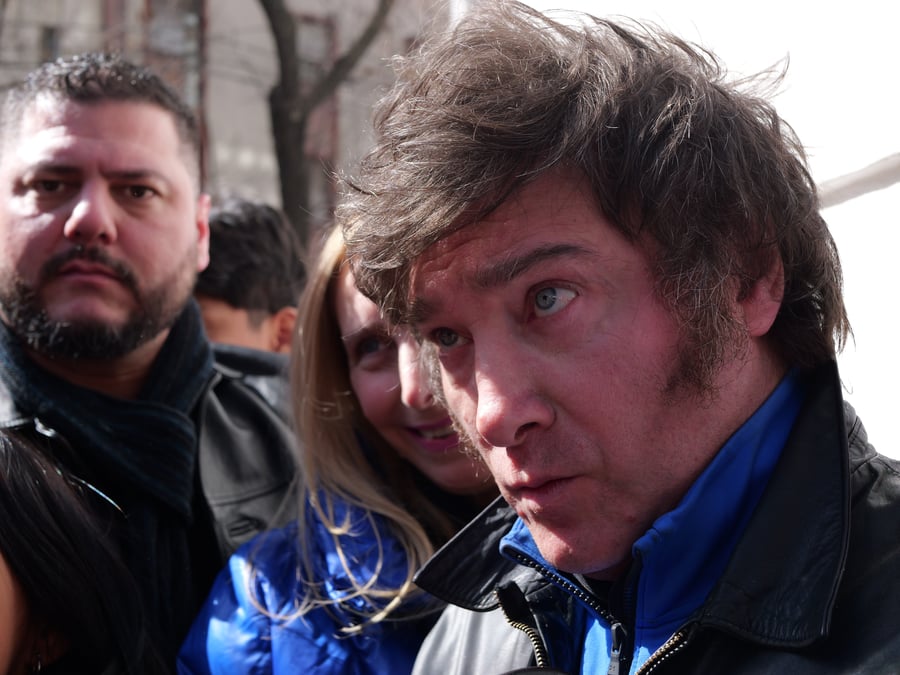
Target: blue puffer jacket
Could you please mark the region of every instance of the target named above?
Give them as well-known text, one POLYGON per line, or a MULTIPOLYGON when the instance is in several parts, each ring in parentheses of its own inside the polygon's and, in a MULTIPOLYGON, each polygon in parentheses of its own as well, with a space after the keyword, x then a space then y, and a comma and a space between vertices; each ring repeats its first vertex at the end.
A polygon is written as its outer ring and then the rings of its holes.
MULTIPOLYGON (((359 618, 339 607, 317 608, 300 617, 295 616, 297 604, 303 595, 300 578, 298 523, 262 534, 238 550, 220 574, 179 655, 178 670, 180 674, 215 675, 282 673, 309 675, 373 675, 410 673, 419 645, 436 618, 436 612, 425 613, 421 600, 415 608, 402 608, 393 615, 419 614, 417 618, 394 619, 368 626, 362 633, 347 635, 340 632, 341 626, 359 622, 359 618)), ((315 579, 319 580, 330 598, 345 598, 351 582, 342 566, 331 536, 320 522, 314 520, 304 532, 304 536, 315 536, 315 579)), ((354 512, 354 536, 343 537, 344 552, 358 579, 370 579, 378 561, 375 533, 369 521, 354 512)), ((384 558, 380 577, 384 585, 393 585, 406 574, 406 554, 384 528, 380 528, 384 558)), ((351 604, 356 611, 368 608, 356 599, 351 604)))

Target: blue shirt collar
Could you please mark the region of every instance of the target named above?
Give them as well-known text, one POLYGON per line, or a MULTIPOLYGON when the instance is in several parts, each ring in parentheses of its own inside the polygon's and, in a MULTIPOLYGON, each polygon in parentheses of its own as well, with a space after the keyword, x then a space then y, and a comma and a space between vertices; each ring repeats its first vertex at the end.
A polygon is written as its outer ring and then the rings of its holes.
MULTIPOLYGON (((700 605, 724 570, 732 552, 761 496, 789 435, 804 399, 802 379, 792 370, 760 407, 727 441, 685 495, 676 508, 657 519, 648 531, 633 545, 633 554, 643 561, 637 597, 636 618, 638 627, 657 628, 664 632, 679 625, 700 605)), ((555 572, 540 553, 523 520, 517 519, 510 531, 500 542, 501 552, 514 550, 529 558, 546 570, 555 572)))

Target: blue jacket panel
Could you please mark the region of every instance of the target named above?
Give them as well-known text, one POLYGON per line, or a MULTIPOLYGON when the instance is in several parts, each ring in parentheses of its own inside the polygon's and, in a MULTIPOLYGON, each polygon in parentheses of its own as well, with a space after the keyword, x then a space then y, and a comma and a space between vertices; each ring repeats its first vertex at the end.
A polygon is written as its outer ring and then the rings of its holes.
MULTIPOLYGON (((262 534, 237 551, 217 579, 207 601, 192 628, 179 655, 178 669, 181 674, 212 675, 300 673, 304 675, 370 675, 410 673, 420 643, 435 618, 433 614, 414 618, 385 621, 368 626, 361 634, 344 635, 339 628, 360 619, 340 609, 319 607, 298 617, 295 610, 302 596, 297 522, 288 526, 262 534)), ((316 537, 315 579, 322 583, 326 593, 333 599, 344 598, 351 584, 334 546, 332 537, 320 523, 306 529, 303 535, 316 537)), ((346 556, 358 578, 369 579, 377 567, 376 539, 368 519, 354 518, 354 536, 344 538, 346 556)), ((403 550, 389 536, 383 533, 384 566, 380 576, 387 584, 405 575, 407 561, 403 550)), ((361 601, 353 601, 354 610, 367 609, 361 601)))

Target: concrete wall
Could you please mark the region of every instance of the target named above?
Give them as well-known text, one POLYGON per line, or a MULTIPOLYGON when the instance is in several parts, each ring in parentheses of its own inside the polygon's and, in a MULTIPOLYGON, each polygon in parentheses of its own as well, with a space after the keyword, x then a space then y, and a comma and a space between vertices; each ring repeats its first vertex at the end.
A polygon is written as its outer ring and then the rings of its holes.
POLYGON ((101 4, 97 2, 85 2, 77 0, 11 0, 2 19, 2 31, 0 35, 0 85, 4 89, 18 80, 42 61, 44 41, 55 32, 57 49, 60 54, 74 53, 97 48, 105 38, 101 23, 101 4))

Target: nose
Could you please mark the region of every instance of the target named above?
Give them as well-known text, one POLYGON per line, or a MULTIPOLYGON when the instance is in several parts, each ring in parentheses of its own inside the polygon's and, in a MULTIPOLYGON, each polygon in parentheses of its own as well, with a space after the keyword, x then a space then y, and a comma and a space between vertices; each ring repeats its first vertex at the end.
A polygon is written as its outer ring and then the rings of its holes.
POLYGON ((494 348, 482 349, 476 356, 475 384, 476 394, 475 428, 482 440, 492 447, 505 448, 514 447, 522 442, 531 430, 550 427, 555 419, 554 410, 547 400, 541 396, 535 386, 535 378, 531 369, 527 367, 528 360, 521 357, 511 344, 507 343, 494 348))
POLYGON ((398 363, 401 393, 401 400, 405 406, 419 410, 424 410, 433 406, 435 402, 429 380, 427 366, 423 361, 420 348, 412 336, 404 335, 398 342, 398 363))
POLYGON ((116 240, 117 234, 114 212, 114 204, 112 198, 104 184, 92 181, 86 181, 82 186, 81 190, 64 226, 64 236, 71 241, 85 246, 96 243, 111 244, 116 240))

